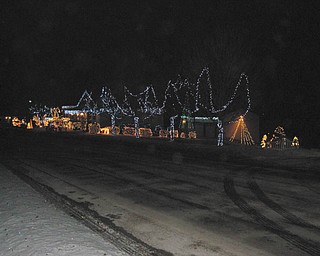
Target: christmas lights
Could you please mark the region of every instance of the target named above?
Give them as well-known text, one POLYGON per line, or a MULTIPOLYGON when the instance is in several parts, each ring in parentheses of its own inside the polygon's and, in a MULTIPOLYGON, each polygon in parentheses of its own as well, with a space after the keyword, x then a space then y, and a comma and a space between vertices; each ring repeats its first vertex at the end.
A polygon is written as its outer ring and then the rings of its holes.
POLYGON ((167 138, 168 136, 168 131, 166 130, 161 129, 159 132, 159 137, 162 138, 167 138))
POLYGON ((223 125, 221 120, 218 120, 217 124, 218 130, 218 139, 217 146, 223 146, 223 136, 224 130, 223 125))
POLYGON ((200 107, 201 107, 208 111, 209 113, 214 114, 222 112, 226 110, 233 102, 238 92, 239 88, 242 83, 242 80, 245 79, 246 81, 246 91, 247 103, 247 107, 242 116, 245 116, 248 112, 250 110, 251 104, 249 85, 249 81, 248 76, 244 73, 241 74, 239 79, 229 100, 223 106, 219 108, 215 108, 213 100, 213 90, 210 78, 209 69, 210 68, 205 67, 200 74, 200 75, 197 80, 196 87, 196 92, 195 96, 196 112, 198 111, 200 107), (202 78, 205 74, 207 78, 206 81, 207 82, 206 86, 202 91, 205 96, 209 93, 209 98, 207 102, 203 102, 204 100, 203 101, 204 96, 202 95, 201 97, 201 88, 200 86, 202 78))
POLYGON ((297 149, 298 149, 300 145, 299 144, 299 140, 297 136, 294 136, 293 140, 292 141, 291 146, 297 149))
POLYGON ((243 116, 240 116, 237 122, 237 124, 236 129, 235 129, 233 134, 230 139, 230 142, 233 142, 237 134, 239 133, 240 137, 240 142, 241 144, 250 145, 254 145, 254 142, 248 129, 244 120, 243 116), (240 132, 239 130, 240 127, 240 132))
MULTIPOLYGON (((211 82, 209 67, 204 67, 197 78, 195 83, 191 83, 188 79, 182 79, 180 75, 175 82, 169 81, 165 90, 162 104, 159 104, 155 91, 152 85, 148 85, 142 92, 135 94, 131 93, 127 87, 124 87, 124 97, 121 106, 108 87, 103 87, 100 97, 102 105, 99 109, 93 100, 90 93, 86 90, 82 95, 76 106, 62 106, 63 113, 73 115, 82 113, 86 119, 87 114, 106 113, 110 115, 113 135, 117 134, 116 123, 116 118, 121 115, 132 117, 134 122, 134 131, 137 138, 140 138, 139 125, 139 121, 161 115, 168 110, 170 117, 170 124, 167 136, 164 132, 160 132, 162 137, 168 136, 172 142, 176 136, 175 123, 175 118, 179 115, 184 115, 190 117, 201 109, 208 111, 208 117, 218 121, 217 126, 219 132, 218 137, 218 145, 223 146, 223 125, 219 118, 211 116, 217 116, 217 114, 227 110, 237 97, 241 87, 245 87, 247 102, 247 106, 242 116, 244 117, 250 109, 251 103, 248 78, 246 74, 242 73, 239 78, 229 99, 221 106, 216 106, 215 101, 214 88, 211 82)), ((237 124, 241 129, 241 143, 250 144, 252 140, 251 136, 245 124, 237 124)), ((48 108, 42 105, 31 107, 30 109, 41 121, 43 113, 48 112, 48 108)), ((52 118, 56 120, 60 118, 60 110, 54 107, 51 111, 52 118)), ((183 137, 196 138, 196 133, 189 134, 185 131, 179 136, 183 137)), ((88 132, 91 132, 92 127, 91 125, 88 132)), ((71 125, 66 122, 66 127, 71 125)), ((133 130, 128 129, 128 134, 133 130)))
POLYGON ((86 90, 85 90, 78 102, 77 105, 71 106, 62 106, 62 111, 66 114, 72 115, 77 114, 80 112, 90 113, 95 114, 97 111, 97 105, 94 101, 91 96, 92 93, 90 93, 86 90))
POLYGON ((192 139, 196 139, 197 137, 196 131, 190 131, 188 134, 188 138, 192 139))
POLYGON ((31 118, 27 125, 27 129, 33 129, 32 119, 31 118))
POLYGON ((110 133, 110 131, 108 127, 103 127, 105 128, 100 128, 100 134, 109 135, 110 133))
POLYGON ((175 135, 175 128, 174 130, 175 126, 175 118, 178 116, 176 115, 171 117, 170 118, 170 130, 169 134, 170 138, 170 141, 174 141, 175 135))
POLYGON ((139 138, 140 137, 139 128, 139 117, 134 117, 134 126, 135 134, 136 138, 139 138))
POLYGON ((120 133, 120 128, 117 126, 113 127, 111 126, 107 126, 109 127, 100 128, 100 134, 107 135, 111 135, 109 134, 113 135, 112 133, 113 129, 115 131, 115 135, 119 135, 120 133))
POLYGON ((151 137, 152 135, 152 130, 149 128, 139 128, 139 136, 144 137, 151 137))
POLYGON ((265 149, 267 146, 267 135, 265 135, 267 134, 263 135, 261 142, 261 144, 260 144, 263 149, 265 149))
POLYGON ((112 129, 112 135, 116 135, 117 131, 116 132, 115 121, 116 117, 122 112, 121 108, 118 103, 116 99, 112 94, 110 90, 106 87, 102 87, 102 92, 100 96, 102 103, 102 108, 100 108, 100 112, 105 112, 110 115, 111 119, 112 129))
MULTIPOLYGON (((136 134, 136 129, 133 127, 129 127, 125 126, 123 129, 123 135, 130 136, 135 136, 136 134)), ((139 137, 139 132, 138 135, 139 137)))

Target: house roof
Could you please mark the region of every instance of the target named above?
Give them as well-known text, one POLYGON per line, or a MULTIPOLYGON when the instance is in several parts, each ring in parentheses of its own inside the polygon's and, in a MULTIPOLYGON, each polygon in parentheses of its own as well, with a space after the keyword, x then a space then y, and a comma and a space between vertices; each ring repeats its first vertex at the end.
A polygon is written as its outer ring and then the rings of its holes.
POLYGON ((87 90, 85 90, 78 102, 77 105, 66 106, 62 106, 62 110, 66 112, 77 112, 79 111, 90 112, 97 107, 96 103, 94 101, 91 96, 91 92, 90 95, 87 90))

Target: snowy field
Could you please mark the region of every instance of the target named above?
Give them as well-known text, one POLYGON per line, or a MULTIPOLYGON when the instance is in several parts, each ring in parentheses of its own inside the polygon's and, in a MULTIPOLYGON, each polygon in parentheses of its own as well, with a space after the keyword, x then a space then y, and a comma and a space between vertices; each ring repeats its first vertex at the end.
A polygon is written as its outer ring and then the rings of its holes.
POLYGON ((80 134, 54 134, 10 130, 1 132, 1 210, 0 217, 1 235, 0 255, 126 255, 169 255, 291 255, 320 255, 320 186, 319 182, 320 152, 316 150, 264 151, 258 148, 227 145, 221 149, 215 146, 213 141, 178 141, 172 142, 156 139, 137 139, 125 137, 93 136, 80 134), (9 171, 21 177, 29 177, 31 184, 40 184, 45 190, 45 198, 9 171), (66 203, 81 214, 74 219, 64 212, 66 203), (100 228, 94 231, 88 228, 86 221, 92 217, 100 228), (51 193, 58 203, 54 204, 46 199, 51 193))

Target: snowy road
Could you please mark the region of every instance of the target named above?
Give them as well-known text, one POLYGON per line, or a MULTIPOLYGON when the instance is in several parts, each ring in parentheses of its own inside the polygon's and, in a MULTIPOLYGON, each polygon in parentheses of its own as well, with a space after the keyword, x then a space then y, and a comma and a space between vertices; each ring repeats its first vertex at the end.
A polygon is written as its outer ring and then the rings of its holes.
POLYGON ((288 162, 288 156, 284 154, 280 160, 274 155, 259 156, 260 152, 242 152, 227 146, 221 149, 207 143, 187 142, 177 142, 171 143, 154 139, 135 140, 134 138, 73 135, 67 134, 51 134, 28 132, 6 132, 6 137, 1 139, 3 149, 1 160, 4 165, 16 173, 25 175, 53 190, 55 195, 59 196, 98 220, 99 225, 110 228, 109 240, 115 232, 117 237, 113 242, 118 246, 131 246, 131 254, 141 255, 138 251, 158 255, 254 255, 320 255, 320 189, 319 154, 303 156, 291 154, 292 161, 288 162))

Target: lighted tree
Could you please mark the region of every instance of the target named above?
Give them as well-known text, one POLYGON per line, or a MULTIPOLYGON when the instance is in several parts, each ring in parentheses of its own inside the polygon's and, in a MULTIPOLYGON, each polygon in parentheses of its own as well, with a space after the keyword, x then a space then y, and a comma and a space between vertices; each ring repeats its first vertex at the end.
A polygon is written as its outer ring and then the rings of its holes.
POLYGON ((88 94, 87 89, 83 94, 80 100, 82 102, 83 106, 83 111, 87 113, 92 113, 92 114, 96 113, 97 109, 97 105, 94 100, 93 101, 91 94, 93 93, 89 93, 88 94))
POLYGON ((157 97, 156 96, 155 91, 152 85, 148 86, 143 95, 143 99, 140 101, 139 102, 141 105, 143 112, 144 115, 145 113, 145 119, 156 116, 161 115, 163 111, 163 109, 159 106, 157 97))
POLYGON ((122 112, 120 107, 116 99, 112 94, 110 90, 106 87, 103 87, 102 90, 100 97, 102 103, 102 107, 100 108, 100 112, 105 113, 106 113, 111 116, 112 131, 112 135, 115 135, 116 133, 115 123, 116 121, 116 117, 122 112))
POLYGON ((41 118, 46 115, 49 115, 50 113, 50 108, 45 105, 44 106, 41 104, 36 104, 32 106, 29 109, 30 113, 37 116, 37 117, 41 118))
POLYGON ((250 74, 251 80, 257 79, 253 76, 261 73, 261 65, 259 65, 258 59, 254 54, 254 46, 251 42, 247 40, 248 36, 245 31, 236 30, 231 27, 223 26, 225 27, 216 27, 212 34, 204 40, 202 38, 196 39, 191 42, 186 42, 186 46, 190 53, 189 57, 190 61, 189 70, 196 76, 204 66, 210 67, 211 74, 215 74, 211 77, 212 89, 212 100, 216 109, 223 107, 233 94, 234 88, 239 78, 243 72, 250 74))
POLYGON ((197 80, 196 87, 196 108, 209 113, 215 113, 216 111, 214 107, 213 98, 213 91, 211 81, 210 79, 209 68, 205 67, 200 74, 197 80))
POLYGON ((230 141, 232 142, 234 141, 236 137, 238 137, 240 138, 240 142, 241 144, 250 145, 254 145, 254 142, 249 131, 242 115, 240 117, 236 123, 236 127, 234 131, 232 137, 231 135, 230 141))
POLYGON ((181 111, 183 115, 190 116, 194 113, 198 111, 198 109, 196 105, 195 93, 193 88, 196 87, 191 83, 190 83, 188 79, 185 79, 182 81, 177 80, 178 84, 176 82, 177 94, 181 104, 181 111))
POLYGON ((139 107, 139 103, 137 99, 138 95, 134 95, 131 93, 130 92, 127 87, 124 87, 124 99, 121 108, 123 114, 130 117, 134 117, 133 118, 135 128, 135 132, 136 138, 139 138, 139 118, 137 115, 137 111, 139 107))
POLYGON ((165 91, 165 97, 162 108, 166 110, 169 117, 170 123, 170 140, 174 141, 174 136, 175 120, 182 112, 182 108, 183 106, 180 100, 178 93, 180 86, 180 77, 177 78, 179 79, 175 82, 177 83, 172 83, 170 80, 165 91))
POLYGON ((173 116, 182 112, 182 104, 179 97, 178 93, 178 89, 176 86, 176 84, 169 81, 166 89, 163 103, 162 108, 171 116, 173 116))

